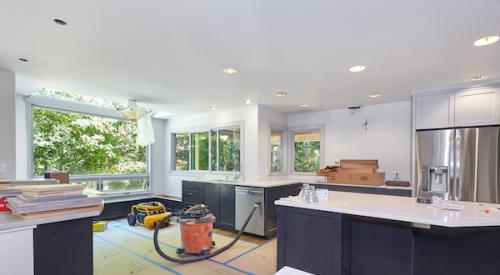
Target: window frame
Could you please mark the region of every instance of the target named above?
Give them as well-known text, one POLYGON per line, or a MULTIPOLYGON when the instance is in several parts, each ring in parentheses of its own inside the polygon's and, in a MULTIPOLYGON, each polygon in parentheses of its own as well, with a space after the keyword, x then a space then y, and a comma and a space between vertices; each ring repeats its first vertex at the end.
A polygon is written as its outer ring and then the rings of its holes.
POLYGON ((289 169, 291 175, 306 176, 315 176, 317 172, 296 172, 294 167, 295 153, 295 133, 298 133, 306 131, 320 131, 320 166, 323 166, 325 162, 325 140, 324 142, 325 132, 323 123, 318 125, 311 125, 305 126, 293 127, 289 129, 289 140, 290 140, 289 144, 288 149, 290 153, 290 160, 288 161, 289 169))
MULTIPOLYGON (((34 157, 33 134, 33 108, 44 108, 57 111, 68 112, 114 119, 124 120, 120 113, 116 110, 99 106, 62 99, 49 96, 33 94, 25 97, 26 109, 27 131, 28 164, 27 167, 28 171, 27 175, 35 179, 44 177, 35 175, 34 170, 34 157)), ((97 192, 102 192, 105 197, 110 197, 143 194, 152 194, 151 171, 151 147, 149 144, 146 148, 146 173, 122 174, 100 174, 78 175, 71 175, 70 182, 95 181, 97 192), (103 191, 104 181, 113 180, 133 180, 136 179, 144 179, 148 182, 146 190, 105 192, 103 191)))
MULTIPOLYGON (((191 133, 208 132, 209 134, 209 152, 209 170, 191 170, 191 151, 189 154, 189 170, 176 170, 176 154, 171 152, 170 157, 170 175, 200 175, 205 174, 228 175, 233 175, 235 171, 218 171, 212 167, 212 131, 217 131, 217 144, 218 146, 219 130, 233 130, 240 129, 240 170, 236 172, 243 176, 244 172, 244 121, 237 121, 224 124, 202 126, 198 126, 187 128, 174 129, 170 131, 170 151, 175 152, 176 148, 176 134, 189 134, 189 144, 191 144, 191 133)), ((219 164, 218 148, 217 147, 216 166, 220 165, 219 164)))
POLYGON ((282 176, 288 174, 289 168, 287 164, 288 162, 289 149, 288 148, 288 128, 276 125, 270 125, 269 135, 268 140, 268 162, 267 169, 269 169, 269 176, 282 176), (281 166, 281 172, 272 172, 272 163, 271 150, 272 146, 271 142, 272 132, 274 131, 279 131, 281 134, 281 147, 282 153, 281 166))

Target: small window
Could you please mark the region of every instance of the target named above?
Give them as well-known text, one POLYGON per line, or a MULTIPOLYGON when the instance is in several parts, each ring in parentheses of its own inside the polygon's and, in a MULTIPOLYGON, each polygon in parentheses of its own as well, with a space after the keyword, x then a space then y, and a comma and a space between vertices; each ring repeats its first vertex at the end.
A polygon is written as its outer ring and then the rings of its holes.
POLYGON ((282 131, 278 130, 272 130, 271 133, 271 138, 270 142, 271 146, 271 173, 282 173, 283 171, 283 144, 282 131))
POLYGON ((240 128, 236 129, 224 129, 216 130, 212 131, 212 155, 213 157, 212 162, 215 162, 216 166, 212 166, 212 170, 217 171, 240 171, 240 128))
POLYGON ((189 170, 189 139, 190 137, 188 133, 177 133, 179 134, 174 134, 175 144, 175 170, 189 170))
POLYGON ((293 136, 294 142, 294 152, 293 171, 301 173, 309 173, 316 172, 320 167, 321 156, 320 155, 320 143, 321 134, 320 130, 312 130, 308 131, 300 131, 294 132, 293 136))
POLYGON ((191 133, 191 170, 209 170, 209 132, 200 132, 198 133, 191 133))

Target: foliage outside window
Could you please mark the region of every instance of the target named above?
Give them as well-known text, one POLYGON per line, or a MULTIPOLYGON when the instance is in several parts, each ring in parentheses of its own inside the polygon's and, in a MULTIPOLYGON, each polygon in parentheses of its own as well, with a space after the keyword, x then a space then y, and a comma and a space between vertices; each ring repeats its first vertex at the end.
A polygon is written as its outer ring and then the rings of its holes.
POLYGON ((282 136, 282 132, 279 130, 272 130, 271 133, 271 138, 270 142, 271 146, 271 173, 280 173, 282 172, 283 164, 283 157, 282 142, 283 144, 282 136))
POLYGON ((304 172, 308 173, 315 172, 320 168, 320 130, 315 130, 313 131, 305 131, 295 132, 293 136, 294 140, 294 172, 304 172))
POLYGON ((212 130, 204 132, 182 133, 173 134, 175 149, 175 170, 191 170, 214 171, 240 171, 240 128, 233 129, 224 129, 212 130))
POLYGON ((217 167, 211 167, 215 171, 240 171, 240 129, 222 129, 217 131, 217 142, 216 147, 212 149, 212 154, 216 154, 218 157, 217 167))
MULTIPOLYGON (((119 119, 106 118, 99 116, 57 110, 33 106, 32 110, 33 132, 33 174, 40 177, 47 171, 56 170, 69 172, 74 178, 85 177, 90 178, 97 175, 105 176, 135 174, 147 174, 147 154, 146 147, 135 145, 136 133, 135 123, 119 119)), ((79 181, 88 189, 111 192, 129 190, 142 190, 147 189, 148 185, 147 179, 135 180, 129 179, 111 180, 105 184, 100 180, 86 180, 79 181)))
POLYGON ((198 133, 191 133, 191 170, 209 170, 209 132, 202 132, 198 133))
POLYGON ((189 143, 190 137, 188 133, 179 133, 174 135, 175 141, 175 170, 189 170, 189 143))

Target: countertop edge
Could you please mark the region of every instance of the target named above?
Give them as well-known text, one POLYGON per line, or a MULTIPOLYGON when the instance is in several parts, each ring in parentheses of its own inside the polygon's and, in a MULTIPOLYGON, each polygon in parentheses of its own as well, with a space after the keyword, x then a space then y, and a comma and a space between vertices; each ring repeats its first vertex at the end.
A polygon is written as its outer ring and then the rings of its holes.
POLYGON ((298 203, 281 199, 274 202, 275 205, 282 206, 305 209, 329 212, 352 215, 374 218, 391 220, 411 223, 426 224, 450 228, 480 227, 500 227, 500 219, 498 222, 494 221, 490 221, 476 222, 472 221, 456 222, 441 222, 437 220, 418 218, 378 212, 371 211, 355 210, 310 203, 298 203))
POLYGON ((78 219, 98 216, 101 214, 101 210, 96 210, 87 212, 77 213, 63 214, 58 216, 42 218, 28 219, 23 219, 14 215, 9 212, 0 213, 0 233, 5 230, 8 230, 25 227, 35 226, 43 224, 53 223, 72 220, 78 219), (8 214, 11 217, 7 217, 8 214))

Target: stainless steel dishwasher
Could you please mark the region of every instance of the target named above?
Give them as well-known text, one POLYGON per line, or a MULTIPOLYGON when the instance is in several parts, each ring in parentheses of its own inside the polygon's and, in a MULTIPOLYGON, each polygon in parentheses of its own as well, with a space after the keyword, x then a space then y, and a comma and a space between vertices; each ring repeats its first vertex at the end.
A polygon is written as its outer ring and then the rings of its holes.
POLYGON ((265 227, 264 220, 265 222, 264 209, 264 188, 258 188, 237 186, 235 189, 235 226, 236 230, 240 230, 248 215, 252 209, 255 203, 260 203, 260 207, 256 209, 255 213, 250 220, 244 232, 262 236, 266 235, 265 234, 265 227))

